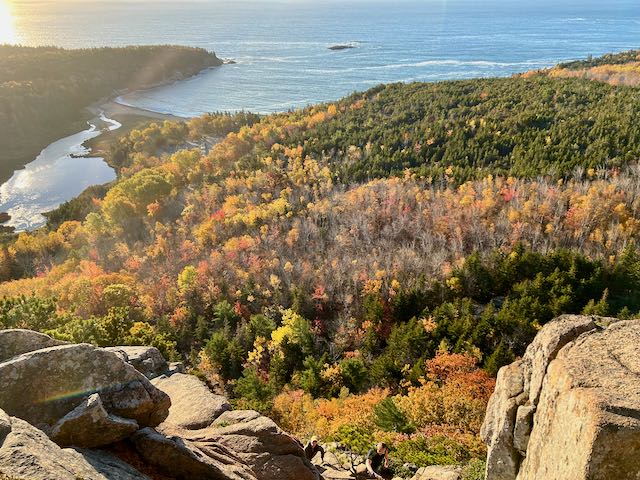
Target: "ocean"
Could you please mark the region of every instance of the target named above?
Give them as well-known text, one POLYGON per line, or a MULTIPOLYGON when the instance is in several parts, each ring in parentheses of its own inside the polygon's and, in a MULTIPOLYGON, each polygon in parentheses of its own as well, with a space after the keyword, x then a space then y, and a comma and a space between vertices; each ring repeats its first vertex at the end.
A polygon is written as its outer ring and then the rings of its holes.
POLYGON ((222 58, 231 59, 238 63, 217 68, 184 82, 126 96, 121 100, 134 106, 187 117, 206 112, 246 110, 262 113, 288 110, 319 102, 335 100, 353 92, 367 89, 380 83, 424 81, 501 76, 553 65, 561 61, 638 47, 640 43, 640 2, 636 0, 343 0, 153 1, 149 0, 71 1, 16 1, 0 0, 11 15, 11 37, 0 40, 31 45, 57 45, 65 47, 86 47, 137 44, 185 44, 213 50, 222 58), (356 48, 335 51, 327 48, 339 44, 349 44, 356 48))

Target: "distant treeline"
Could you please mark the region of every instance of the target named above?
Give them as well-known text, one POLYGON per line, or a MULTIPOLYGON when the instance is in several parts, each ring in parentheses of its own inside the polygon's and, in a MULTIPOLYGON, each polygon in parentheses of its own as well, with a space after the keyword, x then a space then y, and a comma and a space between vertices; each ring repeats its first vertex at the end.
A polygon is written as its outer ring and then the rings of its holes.
POLYGON ((522 75, 526 78, 538 75, 544 75, 555 78, 579 78, 609 84, 615 86, 627 86, 636 88, 640 86, 640 51, 635 50, 616 54, 609 54, 596 58, 590 57, 586 60, 582 61, 575 61, 561 64, 553 68, 534 72, 528 72, 522 75))
POLYGON ((214 54, 202 49, 173 46, 154 46, 68 50, 52 47, 40 47, 0 46, 0 161, 0 179, 8 177, 14 169, 28 161, 50 142, 62 136, 72 133, 74 128, 81 128, 87 119, 86 106, 121 89, 137 89, 195 74, 205 68, 223 63, 214 54))
POLYGON ((640 50, 630 50, 623 52, 606 54, 600 57, 595 57, 590 56, 586 59, 562 63, 557 66, 560 68, 575 70, 608 65, 621 65, 640 61, 640 50))

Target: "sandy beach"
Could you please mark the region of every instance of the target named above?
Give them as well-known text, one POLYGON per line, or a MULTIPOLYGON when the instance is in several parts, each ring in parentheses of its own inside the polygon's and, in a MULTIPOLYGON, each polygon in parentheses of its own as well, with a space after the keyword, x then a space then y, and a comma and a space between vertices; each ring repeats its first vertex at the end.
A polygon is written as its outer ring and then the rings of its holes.
POLYGON ((93 105, 89 107, 89 110, 97 116, 101 110, 109 118, 114 118, 118 120, 121 118, 130 116, 145 117, 151 119, 163 120, 182 121, 189 119, 173 115, 165 114, 130 106, 121 104, 114 100, 108 102, 97 105, 93 105))

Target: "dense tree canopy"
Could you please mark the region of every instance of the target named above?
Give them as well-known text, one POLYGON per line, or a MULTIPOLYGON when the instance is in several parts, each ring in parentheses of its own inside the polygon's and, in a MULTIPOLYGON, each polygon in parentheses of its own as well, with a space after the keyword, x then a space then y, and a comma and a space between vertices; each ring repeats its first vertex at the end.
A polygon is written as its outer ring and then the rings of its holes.
POLYGON ((590 57, 586 59, 562 63, 557 66, 560 68, 576 70, 585 68, 602 66, 607 65, 621 65, 640 61, 640 51, 636 50, 627 51, 616 53, 611 53, 598 57, 590 57))
POLYGON ((447 173, 458 181, 481 178, 490 174, 533 178, 541 174, 559 178, 571 175, 576 167, 591 168, 615 168, 640 158, 640 128, 634 120, 640 112, 639 91, 629 88, 616 88, 579 79, 555 80, 540 76, 531 78, 494 79, 433 83, 397 84, 378 87, 362 94, 357 94, 340 103, 345 112, 292 137, 304 147, 304 152, 317 158, 324 154, 332 165, 336 176, 345 183, 402 174, 406 168, 421 176, 439 178, 447 173))

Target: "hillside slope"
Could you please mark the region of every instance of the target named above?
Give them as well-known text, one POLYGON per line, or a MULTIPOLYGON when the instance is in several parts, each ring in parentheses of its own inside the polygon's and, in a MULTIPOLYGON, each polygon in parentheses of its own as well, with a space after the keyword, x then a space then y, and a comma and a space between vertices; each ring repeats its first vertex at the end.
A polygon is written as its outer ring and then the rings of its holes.
POLYGON ((119 180, 105 195, 80 200, 57 214, 57 227, 9 239, 0 251, 0 289, 0 326, 39 329, 70 341, 98 344, 154 344, 169 358, 182 356, 206 378, 224 384, 236 405, 273 413, 290 430, 303 436, 314 431, 361 449, 375 440, 389 439, 397 459, 418 464, 465 462, 484 455, 477 434, 492 385, 491 375, 521 354, 543 324, 564 313, 612 314, 627 318, 640 311, 640 257, 635 247, 640 229, 640 187, 637 181, 640 129, 636 121, 640 91, 583 80, 538 77, 381 86, 334 103, 267 117, 210 115, 182 123, 164 122, 130 134, 113 146, 111 160, 119 169, 119 180), (229 134, 211 149, 188 149, 190 144, 203 145, 222 133, 229 134), (64 222, 64 212, 86 212, 86 217, 64 222))
POLYGON ((538 72, 531 72, 524 76, 537 75, 546 75, 555 78, 581 78, 613 85, 621 85, 633 87, 640 87, 640 51, 634 50, 617 54, 609 54, 601 57, 578 61, 563 63, 556 67, 538 72))

